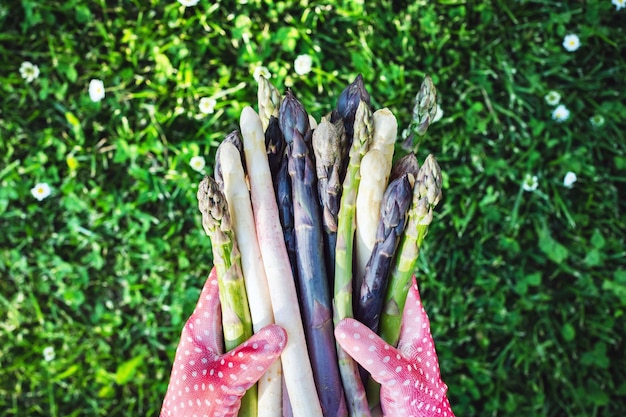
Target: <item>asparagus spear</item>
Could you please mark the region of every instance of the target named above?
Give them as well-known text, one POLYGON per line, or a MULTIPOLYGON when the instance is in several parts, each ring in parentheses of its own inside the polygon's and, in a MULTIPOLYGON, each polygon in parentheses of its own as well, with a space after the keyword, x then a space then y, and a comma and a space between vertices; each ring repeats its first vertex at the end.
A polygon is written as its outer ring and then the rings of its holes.
POLYGON ((230 350, 247 340, 252 334, 252 325, 241 265, 240 253, 237 245, 233 238, 233 232, 226 199, 213 178, 206 176, 199 184, 197 195, 200 210, 202 214, 202 222, 204 230, 211 239, 215 267, 217 271, 223 315, 223 326, 226 350, 230 350))
POLYGON ((302 136, 311 130, 308 114, 304 110, 301 104, 295 98, 290 90, 288 90, 282 103, 279 112, 279 124, 284 137, 287 144, 292 144, 294 141, 294 135, 299 134, 302 136))
MULTIPOLYGON (((334 320, 336 326, 342 319, 353 316, 353 306, 352 260, 355 223, 355 212, 356 196, 360 179, 360 169, 361 160, 368 148, 371 138, 372 131, 371 122, 371 111, 368 104, 364 101, 360 101, 357 110, 354 123, 354 138, 349 154, 349 162, 344 182, 338 218, 335 267, 334 296, 334 320)), ((341 347, 337 345, 340 370, 349 410, 351 416, 369 416, 369 409, 363 385, 361 381, 357 364, 341 347)))
POLYGON ((377 230, 375 244, 369 261, 367 265, 360 289, 360 295, 356 310, 355 318, 375 332, 378 328, 378 322, 385 293, 390 266, 406 224, 407 212, 411 204, 413 188, 416 173, 407 172, 390 183, 385 192, 380 210, 380 219, 377 230))
POLYGON ((340 417, 348 415, 337 363, 336 345, 332 320, 330 291, 324 261, 322 222, 318 199, 315 167, 310 146, 311 133, 306 112, 291 92, 287 92, 280 109, 279 118, 281 129, 285 133, 292 189, 297 261, 297 278, 306 339, 317 389, 324 415, 330 417, 340 417), (308 122, 299 124, 300 119, 308 122))
POLYGON ((271 116, 267 127, 265 131, 265 143, 270 171, 273 177, 276 176, 283 158, 285 145, 284 139, 281 131, 277 117, 271 116))
POLYGON ((422 137, 426 132, 429 126, 434 119, 437 113, 436 94, 436 89, 430 77, 426 75, 415 98, 411 122, 407 130, 408 134, 403 138, 402 147, 409 151, 419 146, 419 142, 414 144, 415 135, 422 137))
POLYGON ((393 346, 397 345, 400 329, 401 318, 411 280, 419 254, 420 248, 433 218, 433 210, 440 200, 442 195, 442 180, 440 167, 433 155, 429 155, 418 173, 413 193, 413 200, 408 215, 407 226, 391 270, 390 277, 380 321, 379 334, 385 341, 393 346))
POLYGON ((338 98, 337 104, 331 115, 331 122, 335 123, 335 122, 342 119, 345 129, 348 142, 350 145, 354 136, 355 118, 357 109, 359 105, 360 101, 364 101, 370 107, 370 96, 364 86, 362 74, 358 74, 354 81, 344 89, 338 98))
POLYGON ((283 158, 285 142, 278 122, 279 109, 282 101, 282 98, 277 88, 264 77, 260 75, 257 95, 258 99, 259 114, 265 133, 265 143, 270 170, 273 177, 276 176, 283 158))
MULTIPOLYGON (((242 156, 239 150, 232 144, 228 142, 222 142, 218 149, 224 182, 223 187, 224 195, 227 201, 236 239, 241 250, 241 262, 245 286, 248 298, 253 331, 257 332, 274 321, 265 272, 259 265, 262 261, 261 254, 255 230, 253 215, 249 191, 245 179, 245 174, 241 160, 242 156)), ((280 361, 275 361, 268 368, 263 377, 258 382, 258 412, 260 417, 281 417, 282 395, 281 366, 280 361)))
POLYGON ((398 126, 396 118, 391 111, 386 108, 377 110, 373 115, 373 134, 371 146, 363 159, 361 167, 362 178, 359 187, 356 206, 355 271, 355 288, 360 288, 367 264, 373 249, 376 237, 376 232, 379 222, 380 206, 388 181, 393 159, 394 149, 398 126))
POLYGON ((278 170, 273 178, 273 182, 278 208, 278 215, 289 260, 293 276, 297 276, 296 238, 295 236, 291 181, 289 176, 288 161, 287 153, 285 149, 282 156, 278 170))
POLYGON ((336 124, 331 123, 327 118, 323 118, 313 133, 312 142, 315 158, 319 199, 322 210, 322 215, 324 230, 324 245, 328 279, 331 286, 334 281, 335 254, 337 227, 337 218, 339 210, 342 186, 340 179, 340 172, 343 164, 342 157, 342 144, 345 140, 345 134, 342 123, 336 124))
POLYGON ((286 330, 288 337, 287 344, 281 356, 284 377, 289 397, 295 417, 321 417, 322 412, 315 386, 306 345, 294 280, 281 231, 264 141, 264 133, 260 118, 251 107, 244 107, 240 119, 240 125, 243 139, 245 156, 247 162, 253 211, 256 230, 268 283, 275 322, 286 330))
MULTIPOLYGON (((206 176, 199 184, 197 196, 199 207, 202 214, 202 222, 204 230, 211 239, 213 255, 213 261, 217 271, 219 292, 221 306, 225 349, 230 350, 245 342, 252 336, 252 324, 241 264, 240 252, 233 236, 231 221, 226 200, 218 185, 212 177, 206 176)), ((248 390, 243 398, 239 415, 253 417, 257 415, 257 392, 256 386, 248 390)))
POLYGON ((390 182, 394 180, 402 175, 407 172, 413 172, 416 179, 420 168, 416 157, 413 152, 409 152, 394 163, 391 170, 389 178, 390 182))
MULTIPOLYGON (((236 148, 241 156, 243 153, 243 146, 241 138, 238 131, 236 129, 226 136, 220 144, 217 149, 215 157, 214 178, 220 189, 223 189, 224 183, 222 172, 222 164, 220 156, 222 144, 228 143, 236 147, 236 148)), ((245 162, 242 157, 240 164, 242 165, 245 173, 245 162)))
POLYGON ((271 118, 278 118, 278 114, 282 99, 281 95, 277 88, 268 80, 264 77, 260 75, 258 82, 257 98, 259 111, 259 116, 261 120, 264 131, 267 131, 271 118))

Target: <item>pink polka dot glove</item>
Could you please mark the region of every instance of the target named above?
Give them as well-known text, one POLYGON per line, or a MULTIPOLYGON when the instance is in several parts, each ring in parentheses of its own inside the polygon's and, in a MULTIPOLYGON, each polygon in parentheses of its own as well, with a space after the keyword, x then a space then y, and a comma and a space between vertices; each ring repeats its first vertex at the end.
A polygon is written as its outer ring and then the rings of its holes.
POLYGON ((437 356, 430 330, 429 319, 421 303, 419 292, 414 278, 407 299, 402 319, 401 331, 397 350, 388 344, 363 324, 353 319, 345 319, 340 322, 335 330, 337 340, 344 350, 371 374, 372 378, 381 385, 380 397, 383 415, 387 417, 429 417, 433 416, 449 417, 454 416, 446 395, 447 387, 441 380, 437 356))
POLYGON ((221 416, 225 417, 236 416, 239 410, 241 397, 265 372, 270 365, 278 358, 285 346, 287 338, 286 332, 278 325, 269 325, 254 335, 246 342, 229 352, 223 354, 221 315, 216 272, 213 268, 204 286, 194 312, 185 324, 176 353, 169 384, 160 415, 162 417, 221 416))

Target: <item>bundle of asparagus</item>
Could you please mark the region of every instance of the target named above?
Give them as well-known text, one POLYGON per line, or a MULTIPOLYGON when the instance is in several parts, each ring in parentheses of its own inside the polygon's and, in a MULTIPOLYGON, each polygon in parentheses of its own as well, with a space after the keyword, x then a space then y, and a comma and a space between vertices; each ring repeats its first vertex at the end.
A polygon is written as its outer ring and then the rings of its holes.
MULTIPOLYGON (((396 347, 400 331, 400 322, 419 252, 441 194, 441 172, 434 157, 429 154, 421 168, 413 151, 394 161, 398 123, 389 109, 372 110, 369 96, 360 74, 340 95, 335 108, 317 124, 290 90, 284 96, 264 77, 259 78, 258 113, 249 106, 243 109, 240 120, 240 131, 229 134, 218 148, 215 164, 215 178, 205 177, 198 188, 198 200, 205 230, 211 239, 218 281, 226 350, 235 347, 267 324, 275 323, 286 329, 288 341, 279 362, 245 395, 239 416, 255 416, 368 416, 378 400, 375 384, 368 383, 368 394, 364 387, 368 376, 335 340, 334 328, 343 319, 352 317, 379 334, 389 344, 396 347)), ((427 76, 417 94, 409 131, 424 135, 436 110, 435 87, 427 76)))

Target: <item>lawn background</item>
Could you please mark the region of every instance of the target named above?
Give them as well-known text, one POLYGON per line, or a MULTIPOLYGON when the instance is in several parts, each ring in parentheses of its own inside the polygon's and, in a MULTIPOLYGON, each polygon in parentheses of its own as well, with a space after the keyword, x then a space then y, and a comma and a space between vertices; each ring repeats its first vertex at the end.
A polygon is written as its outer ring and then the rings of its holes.
POLYGON ((626 9, 617 10, 611 1, 493 1, 339 2, 329 6, 319 2, 203 1, 188 9, 173 1, 2 1, 0 7, 0 416, 144 416, 158 415, 181 327, 192 310, 211 265, 210 244, 201 227, 194 191, 203 174, 189 167, 193 155, 207 158, 206 173, 211 174, 216 144, 236 126, 242 107, 256 104, 255 67, 266 65, 280 90, 289 86, 317 120, 332 108, 340 91, 361 72, 375 107, 390 107, 403 128, 409 124, 413 99, 425 74, 433 76, 444 117, 431 127, 417 154, 420 161, 433 152, 444 170, 444 194, 422 252, 417 270, 451 403, 457 416, 618 416, 626 409, 626 273, 624 184, 626 180, 625 99, 626 9), (544 96, 554 89, 571 113, 568 120, 557 123, 544 96), (302 77, 294 72, 293 62, 300 53, 313 56, 313 72, 302 77), (92 103, 87 90, 91 78, 104 81, 106 98, 92 103), (29 84, 20 76, 19 67, 26 60, 39 66, 40 76, 29 84), (38 181, 50 184, 53 194, 38 202, 29 191, 38 181), (217 99, 215 113, 203 115, 197 106, 202 96, 217 99), (569 32, 580 36, 581 48, 569 53, 561 44, 569 32), (537 176, 537 190, 523 191, 525 175, 537 176), (578 175, 571 189, 562 184, 568 170, 578 175), (594 128, 589 118, 600 115, 604 125, 594 128), (44 348, 54 348, 54 359, 45 361, 44 348))

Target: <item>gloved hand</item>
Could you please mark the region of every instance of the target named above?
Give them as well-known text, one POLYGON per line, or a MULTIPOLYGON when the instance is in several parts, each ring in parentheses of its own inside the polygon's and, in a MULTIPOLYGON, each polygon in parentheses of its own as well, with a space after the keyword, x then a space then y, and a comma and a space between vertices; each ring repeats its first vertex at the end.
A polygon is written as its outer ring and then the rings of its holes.
POLYGON ((429 416, 454 417, 446 395, 447 387, 441 380, 438 361, 430 329, 429 319, 421 303, 419 292, 414 276, 403 313, 400 337, 397 349, 388 344, 363 324, 353 319, 343 319, 335 329, 336 339, 343 349, 371 374, 372 378, 381 385, 380 398, 383 415, 388 417, 409 416, 429 416))
POLYGON ((181 417, 199 415, 233 417, 237 416, 241 398, 249 387, 255 384, 271 364, 278 358, 285 346, 287 339, 285 330, 275 324, 267 326, 253 336, 246 342, 229 352, 223 354, 221 315, 216 272, 213 268, 204 286, 194 312, 185 324, 176 353, 168 388, 160 413, 160 417, 181 417))

